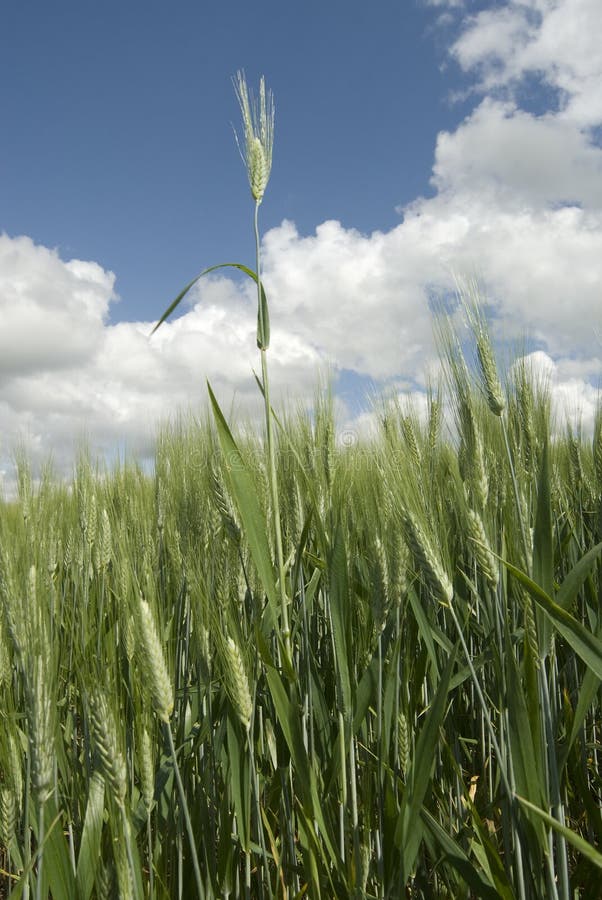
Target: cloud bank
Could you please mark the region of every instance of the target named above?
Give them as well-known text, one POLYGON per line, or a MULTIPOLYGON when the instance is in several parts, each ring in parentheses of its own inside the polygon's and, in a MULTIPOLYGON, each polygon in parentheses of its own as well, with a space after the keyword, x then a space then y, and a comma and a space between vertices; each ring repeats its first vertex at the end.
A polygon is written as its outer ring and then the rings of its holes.
MULTIPOLYGON (((461 3, 436 0, 438 11, 455 29, 448 53, 470 81, 473 110, 453 131, 438 134, 432 169, 433 197, 417 199, 400 211, 400 223, 388 232, 361 233, 332 220, 319 225, 313 235, 301 235, 288 220, 263 236, 264 278, 270 299, 273 328, 270 356, 277 396, 310 396, 318 367, 346 370, 383 382, 417 387, 433 355, 430 300, 453 289, 455 276, 477 275, 490 301, 496 336, 509 340, 529 334, 555 370, 555 395, 590 417, 602 368, 602 43, 602 5, 596 0, 513 0, 469 16, 461 3), (539 113, 530 108, 536 95, 539 113)), ((35 458, 52 450, 60 467, 69 463, 76 437, 85 432, 92 447, 109 456, 116 446, 138 455, 150 455, 156 424, 181 408, 199 408, 208 378, 225 404, 253 414, 258 400, 251 372, 258 364, 255 342, 255 311, 252 287, 221 276, 201 284, 183 315, 167 323, 149 340, 153 322, 110 322, 111 305, 116 302, 114 275, 92 262, 62 260, 56 251, 34 244, 28 237, 0 236, 0 452, 5 470, 10 449, 21 439, 35 458)))

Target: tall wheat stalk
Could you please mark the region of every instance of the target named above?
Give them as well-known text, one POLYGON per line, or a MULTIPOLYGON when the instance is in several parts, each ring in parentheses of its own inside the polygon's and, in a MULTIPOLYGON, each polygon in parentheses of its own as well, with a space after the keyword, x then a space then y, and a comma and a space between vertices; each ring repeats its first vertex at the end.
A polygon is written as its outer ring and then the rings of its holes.
POLYGON ((281 612, 281 632, 288 665, 292 663, 288 609, 288 599, 286 593, 286 576, 283 553, 280 505, 276 467, 276 451, 270 395, 267 355, 270 338, 268 306, 261 280, 261 245, 258 221, 260 205, 263 199, 271 171, 275 112, 273 97, 270 91, 266 90, 264 78, 260 80, 259 100, 255 101, 248 89, 244 73, 238 72, 235 85, 243 120, 244 144, 241 154, 246 164, 251 192, 254 202, 254 227, 258 315, 257 344, 260 351, 262 379, 261 383, 264 402, 269 471, 269 478, 275 539, 281 612))

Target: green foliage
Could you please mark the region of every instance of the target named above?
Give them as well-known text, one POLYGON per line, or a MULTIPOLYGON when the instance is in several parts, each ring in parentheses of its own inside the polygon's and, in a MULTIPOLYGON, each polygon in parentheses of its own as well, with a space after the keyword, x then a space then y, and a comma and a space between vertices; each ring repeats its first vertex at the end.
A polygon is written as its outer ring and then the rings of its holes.
MULTIPOLYGON (((481 435, 490 502, 480 505, 469 458, 459 463, 460 444, 436 434, 412 410, 383 406, 381 435, 369 443, 338 447, 332 409, 318 397, 319 418, 287 415, 279 425, 276 453, 292 655, 288 665, 281 634, 271 503, 264 447, 248 433, 235 436, 214 400, 215 424, 185 420, 159 435, 154 477, 128 465, 103 475, 82 455, 69 487, 45 477, 37 484, 21 461, 18 500, 0 505, 0 692, 1 865, 4 890, 35 892, 42 857, 41 891, 57 896, 100 897, 117 889, 165 899, 193 889, 192 834, 204 896, 401 896, 406 889, 418 897, 520 896, 538 898, 594 886, 602 824, 595 792, 600 783, 600 563, 602 490, 591 445, 578 444, 584 481, 574 481, 569 440, 541 428, 549 420, 534 401, 531 420, 541 426, 528 437, 538 456, 527 466, 521 462, 525 437, 517 424, 508 430, 510 458, 499 422, 472 386, 462 400, 473 410, 472 431, 481 435), (169 726, 154 717, 156 698, 138 614, 141 594, 149 605, 175 699, 169 726), (240 649, 253 707, 249 728, 241 724, 225 643, 231 638, 240 649), (33 764, 43 751, 51 755, 41 766, 53 774, 44 796, 43 854, 37 844, 40 801, 33 764), (408 513, 419 523, 429 545, 408 548, 403 535, 408 513), (429 551, 454 586, 452 599, 434 589, 429 551), (473 509, 492 555, 485 558, 465 509, 473 509), (174 757, 161 727, 171 729, 183 793, 175 782, 174 757), (119 791, 106 789, 107 774, 119 773, 119 791), (511 460, 521 507, 517 511, 511 460), (98 695, 108 711, 99 719, 98 695), (188 831, 182 795, 192 822, 188 831)), ((507 419, 519 424, 518 396, 509 381, 507 419)))

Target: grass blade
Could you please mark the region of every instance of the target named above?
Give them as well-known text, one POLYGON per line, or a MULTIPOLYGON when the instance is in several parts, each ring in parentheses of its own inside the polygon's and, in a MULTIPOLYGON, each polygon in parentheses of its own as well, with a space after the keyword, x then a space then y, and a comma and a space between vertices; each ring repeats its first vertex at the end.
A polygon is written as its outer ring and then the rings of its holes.
POLYGON ((84 822, 76 870, 76 883, 78 900, 88 900, 92 893, 99 863, 103 820, 105 788, 104 779, 99 772, 95 772, 91 778, 84 822))
POLYGON ((268 543, 266 523, 259 504, 255 487, 251 477, 223 415, 210 385, 207 385, 219 439, 225 463, 224 468, 229 487, 238 507, 251 554, 267 596, 272 612, 272 625, 277 621, 278 611, 278 600, 271 556, 268 543))
POLYGON ((566 576, 556 594, 555 600, 558 605, 567 611, 574 603, 581 587, 591 572, 597 560, 602 552, 602 543, 599 543, 588 551, 584 555, 575 565, 566 576))
POLYGON ((538 585, 522 571, 506 561, 502 560, 509 572, 526 588, 538 605, 543 610, 553 623, 558 631, 577 654, 592 670, 602 681, 602 643, 586 628, 559 605, 538 585))
POLYGON ((403 879, 407 880, 413 868, 422 837, 422 829, 419 825, 421 811, 431 780, 436 755, 435 750, 439 740, 439 729, 443 721, 447 705, 447 699, 452 670, 455 664, 456 649, 454 648, 443 671, 431 706, 425 718, 416 746, 395 832, 395 843, 401 849, 403 879))
MULTIPOLYGON (((234 268, 241 271, 247 275, 257 284, 258 282, 258 275, 252 270, 241 263, 228 263, 214 265, 205 269, 200 273, 185 286, 167 308, 151 331, 149 336, 152 336, 178 306, 184 297, 201 278, 210 273, 223 268, 234 268)), ((264 317, 263 326, 263 336, 269 344, 269 321, 267 300, 263 284, 260 287, 262 313, 264 317)), ((258 311, 258 321, 259 319, 259 309, 258 311)))
POLYGON ((593 864, 602 870, 602 854, 595 849, 591 844, 569 828, 563 825, 556 819, 526 799, 517 795, 517 799, 519 803, 540 818, 549 826, 562 836, 580 853, 593 864))

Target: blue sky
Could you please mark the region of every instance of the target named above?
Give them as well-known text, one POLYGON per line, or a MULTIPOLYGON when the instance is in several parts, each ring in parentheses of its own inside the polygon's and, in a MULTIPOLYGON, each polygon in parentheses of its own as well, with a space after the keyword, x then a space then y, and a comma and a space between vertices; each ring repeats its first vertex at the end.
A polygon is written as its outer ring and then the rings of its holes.
POLYGON ((230 78, 243 67, 251 85, 264 73, 277 102, 276 142, 272 180, 261 218, 266 229, 290 217, 305 235, 327 218, 367 232, 392 228, 400 219, 394 208, 428 192, 436 133, 461 121, 466 105, 450 104, 450 91, 465 83, 460 70, 446 61, 432 8, 416 1, 383 0, 372 5, 346 0, 204 4, 197 2, 62 2, 5 4, 0 15, 0 94, 4 123, 0 154, 0 202, 3 229, 12 235, 25 234, 71 258, 94 259, 117 275, 116 289, 123 301, 111 310, 112 320, 157 316, 178 286, 207 264, 229 258, 251 262, 250 201, 231 126, 240 122, 230 78))
POLYGON ((0 9, 0 468, 8 482, 12 449, 23 442, 34 461, 52 451, 60 470, 68 470, 77 439, 85 432, 93 449, 110 455, 117 444, 141 456, 151 454, 156 425, 179 408, 199 408, 208 377, 226 405, 252 416, 257 400, 251 370, 257 363, 254 341, 255 312, 251 286, 222 275, 200 283, 178 315, 149 341, 149 329, 180 287, 206 265, 230 259, 252 264, 251 197, 232 131, 240 117, 230 78, 242 67, 253 86, 264 73, 277 101, 273 172, 261 211, 265 281, 271 304, 273 337, 270 355, 277 398, 310 401, 318 373, 330 369, 336 381, 341 428, 362 430, 370 414, 358 414, 362 388, 372 384, 420 401, 428 372, 437 372, 429 300, 453 290, 456 278, 477 276, 488 299, 497 338, 519 340, 527 334, 538 351, 532 360, 553 379, 555 399, 591 425, 602 368, 602 47, 602 6, 598 0, 411 0, 235 3, 62 0, 53 4, 11 1, 0 9))

